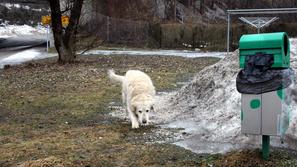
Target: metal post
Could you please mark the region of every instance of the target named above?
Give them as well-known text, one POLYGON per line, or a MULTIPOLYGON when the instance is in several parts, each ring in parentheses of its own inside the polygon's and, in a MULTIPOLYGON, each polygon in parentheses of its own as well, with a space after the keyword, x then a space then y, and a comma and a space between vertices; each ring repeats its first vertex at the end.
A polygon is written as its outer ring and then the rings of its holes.
POLYGON ((49 25, 47 25, 47 33, 46 37, 47 49, 47 53, 49 50, 49 25))
POLYGON ((262 157, 264 160, 268 160, 269 158, 269 154, 270 140, 270 136, 266 135, 262 135, 262 157))
POLYGON ((229 54, 229 50, 230 40, 230 18, 231 20, 230 15, 228 12, 228 16, 227 20, 228 18, 227 32, 227 54, 229 54))
POLYGON ((259 19, 258 22, 258 35, 260 32, 260 24, 261 24, 259 19))

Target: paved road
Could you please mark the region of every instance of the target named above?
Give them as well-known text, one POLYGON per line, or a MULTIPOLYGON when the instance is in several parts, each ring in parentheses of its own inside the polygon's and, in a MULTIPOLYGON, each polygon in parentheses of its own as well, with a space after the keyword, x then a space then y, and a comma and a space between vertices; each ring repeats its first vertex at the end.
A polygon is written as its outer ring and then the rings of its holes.
POLYGON ((43 39, 38 39, 31 37, 22 38, 18 37, 13 37, 9 38, 0 38, 0 50, 7 49, 5 50, 18 49, 23 49, 35 47, 45 47, 46 45, 46 41, 43 39))
POLYGON ((6 64, 18 64, 22 62, 34 59, 42 53, 45 53, 46 49, 46 41, 43 39, 32 37, 22 37, 24 38, 16 37, 13 37, 9 38, 0 38, 0 70, 6 64))

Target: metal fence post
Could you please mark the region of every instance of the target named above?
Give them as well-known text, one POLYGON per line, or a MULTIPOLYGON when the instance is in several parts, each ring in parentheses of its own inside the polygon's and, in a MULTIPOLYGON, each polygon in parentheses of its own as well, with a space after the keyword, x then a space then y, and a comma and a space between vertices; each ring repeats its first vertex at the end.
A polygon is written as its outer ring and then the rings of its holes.
POLYGON ((47 25, 47 31, 46 35, 47 47, 47 52, 49 52, 49 27, 51 26, 47 25))
POLYGON ((228 18, 227 32, 227 54, 229 54, 230 39, 230 21, 231 17, 230 19, 230 13, 228 13, 228 17, 227 20, 228 18))

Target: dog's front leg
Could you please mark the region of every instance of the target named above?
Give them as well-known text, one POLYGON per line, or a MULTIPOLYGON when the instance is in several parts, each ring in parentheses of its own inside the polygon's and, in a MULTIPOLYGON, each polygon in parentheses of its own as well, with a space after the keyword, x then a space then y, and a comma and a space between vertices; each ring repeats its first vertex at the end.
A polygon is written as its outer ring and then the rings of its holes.
POLYGON ((132 129, 136 129, 139 128, 139 124, 137 120, 135 119, 133 119, 132 122, 132 129))
POLYGON ((140 128, 139 127, 139 123, 135 115, 131 110, 129 107, 127 108, 132 124, 132 129, 140 128))
POLYGON ((132 124, 132 128, 134 129, 139 128, 139 123, 135 115, 133 114, 135 113, 131 113, 130 116, 132 124))

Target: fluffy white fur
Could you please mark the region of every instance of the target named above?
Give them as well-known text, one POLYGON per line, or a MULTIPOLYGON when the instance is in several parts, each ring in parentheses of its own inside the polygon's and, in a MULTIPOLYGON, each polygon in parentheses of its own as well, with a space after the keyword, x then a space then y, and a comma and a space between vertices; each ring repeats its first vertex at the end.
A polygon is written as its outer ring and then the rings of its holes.
POLYGON ((128 112, 130 118, 132 123, 132 128, 139 128, 139 125, 142 124, 146 125, 150 123, 149 117, 149 113, 154 110, 153 109, 154 99, 155 93, 155 89, 151 80, 149 76, 143 72, 138 70, 130 70, 126 72, 125 76, 122 76, 115 74, 113 70, 109 70, 108 73, 109 76, 112 81, 123 84, 122 85, 122 96, 123 104, 126 109, 126 112, 128 112))

